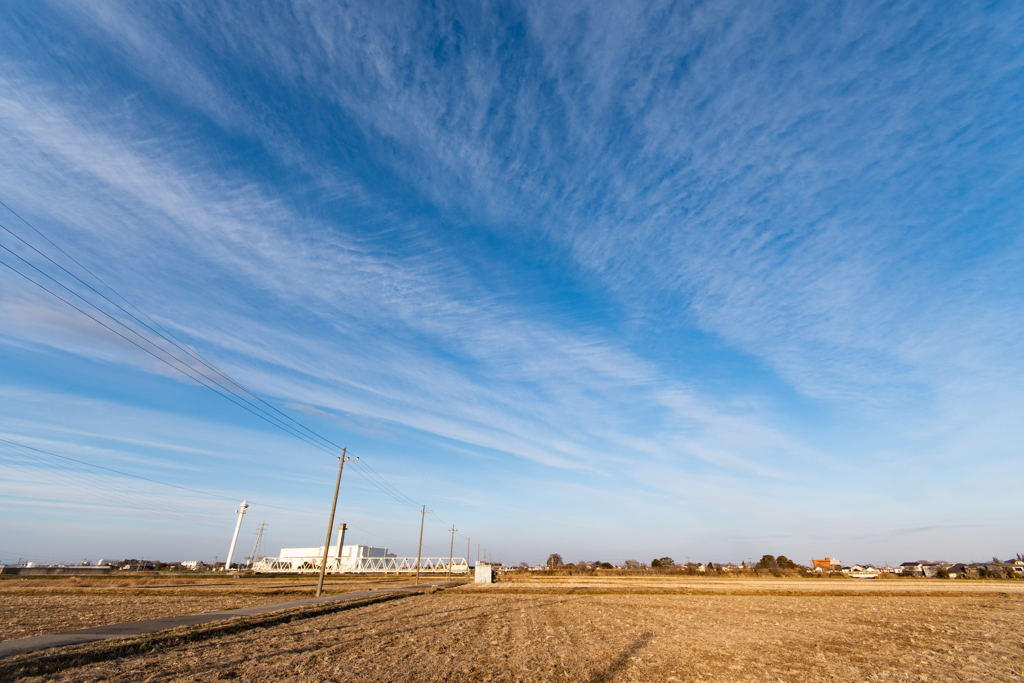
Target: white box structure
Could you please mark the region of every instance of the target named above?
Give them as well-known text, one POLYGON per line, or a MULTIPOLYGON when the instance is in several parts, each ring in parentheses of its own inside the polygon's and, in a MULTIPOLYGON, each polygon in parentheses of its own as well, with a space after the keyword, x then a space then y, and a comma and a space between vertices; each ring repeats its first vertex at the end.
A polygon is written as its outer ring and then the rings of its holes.
POLYGON ((475 566, 474 577, 475 583, 494 583, 494 576, 491 564, 479 563, 475 566))

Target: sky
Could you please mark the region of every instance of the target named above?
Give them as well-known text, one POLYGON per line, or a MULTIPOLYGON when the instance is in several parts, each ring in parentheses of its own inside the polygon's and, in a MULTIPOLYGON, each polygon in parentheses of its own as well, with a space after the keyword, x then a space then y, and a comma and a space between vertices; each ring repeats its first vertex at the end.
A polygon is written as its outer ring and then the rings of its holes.
POLYGON ((0 11, 0 480, 0 562, 127 558, 224 560, 241 500, 249 501, 235 559, 251 553, 258 523, 267 523, 262 554, 323 543, 338 464, 336 445, 358 460, 343 471, 337 519, 350 525, 346 540, 414 556, 425 505, 424 556, 486 552, 505 563, 660 558, 734 563, 766 554, 873 562, 985 560, 1024 551, 1020 505, 1024 456, 1024 5, 1007 2, 504 2, 470 3, 221 2, 13 1, 0 11), (174 370, 186 364, 253 393, 232 401, 174 370))

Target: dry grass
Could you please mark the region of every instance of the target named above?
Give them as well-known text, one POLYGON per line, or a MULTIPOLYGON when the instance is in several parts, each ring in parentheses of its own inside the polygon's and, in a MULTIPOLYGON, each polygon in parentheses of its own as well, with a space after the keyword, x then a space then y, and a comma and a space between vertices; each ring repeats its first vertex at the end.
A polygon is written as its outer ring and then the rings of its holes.
POLYGON ((1024 674, 1024 585, 1014 582, 844 582, 842 594, 829 584, 812 591, 804 581, 731 582, 722 587, 699 579, 623 585, 576 581, 553 584, 543 581, 465 587, 363 607, 354 610, 223 636, 162 651, 96 663, 48 676, 47 680, 205 681, 214 679, 332 681, 780 681, 1020 681, 1024 674))
MULTIPOLYGON (((125 576, 108 577, 11 577, 0 580, 0 641, 51 633, 56 633, 109 624, 238 608, 253 605, 287 601, 312 596, 315 589, 315 577, 259 578, 233 579, 229 576, 163 576, 159 575, 125 576)), ((407 579, 396 577, 358 577, 329 577, 325 585, 326 592, 348 592, 408 583, 407 579)))

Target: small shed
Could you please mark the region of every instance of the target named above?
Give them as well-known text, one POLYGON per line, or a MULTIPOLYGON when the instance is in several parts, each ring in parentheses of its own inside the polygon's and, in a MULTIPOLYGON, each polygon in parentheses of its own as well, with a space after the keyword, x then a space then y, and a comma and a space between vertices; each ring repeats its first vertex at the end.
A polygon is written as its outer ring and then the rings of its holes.
POLYGON ((475 566, 474 577, 475 575, 475 583, 494 583, 494 576, 491 565, 486 563, 477 563, 475 566))

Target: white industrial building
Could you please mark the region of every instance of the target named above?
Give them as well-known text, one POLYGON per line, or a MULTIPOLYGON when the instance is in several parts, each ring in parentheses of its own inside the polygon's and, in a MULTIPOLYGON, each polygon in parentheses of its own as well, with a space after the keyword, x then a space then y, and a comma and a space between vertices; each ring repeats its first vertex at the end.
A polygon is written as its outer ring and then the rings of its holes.
MULTIPOLYGON (((392 554, 388 553, 386 548, 358 545, 343 545, 339 549, 336 545, 328 555, 328 571, 339 572, 350 572, 357 571, 366 564, 365 560, 396 557, 392 554)), ((282 548, 276 562, 282 565, 287 564, 296 569, 319 569, 324 553, 324 546, 304 548, 282 548)))

